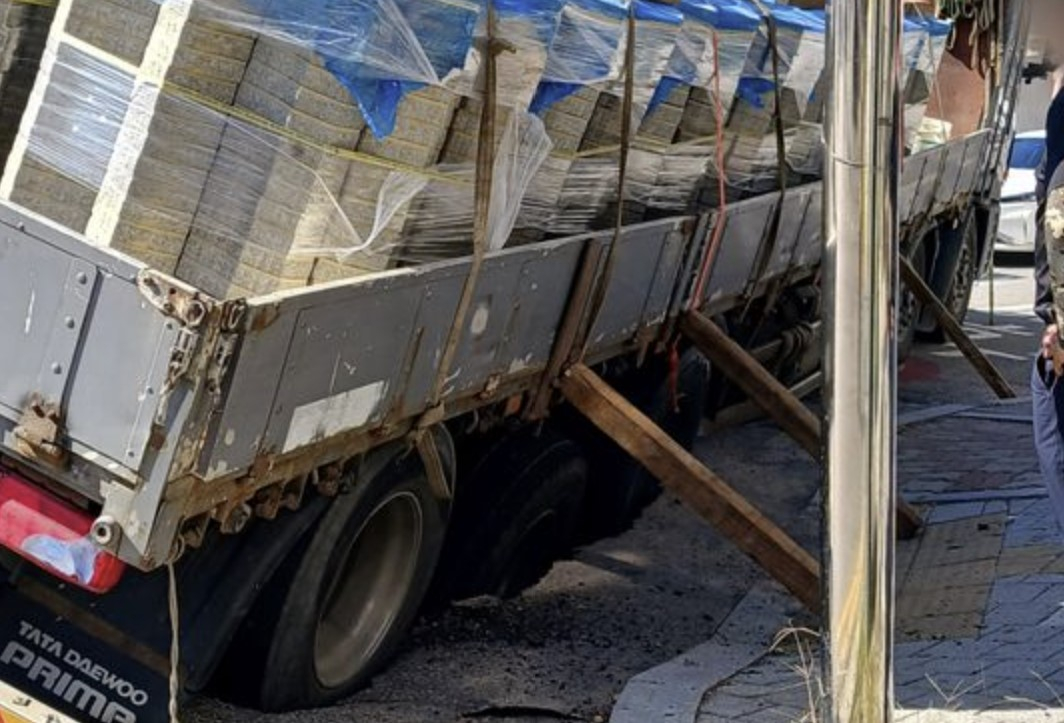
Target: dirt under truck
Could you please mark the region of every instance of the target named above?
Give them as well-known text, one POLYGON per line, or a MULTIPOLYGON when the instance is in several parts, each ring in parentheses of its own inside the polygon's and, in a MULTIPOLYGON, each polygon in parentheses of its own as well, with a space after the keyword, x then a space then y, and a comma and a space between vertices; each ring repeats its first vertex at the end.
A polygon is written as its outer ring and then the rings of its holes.
MULTIPOLYGON (((44 720, 44 709, 85 721, 167 721, 174 650, 182 695, 218 688, 237 701, 268 711, 327 705, 362 687, 387 661, 417 615, 466 596, 519 594, 576 545, 624 530, 660 491, 651 476, 561 399, 555 384, 573 362, 586 363, 681 444, 690 446, 704 417, 723 416, 743 398, 676 329, 692 308, 711 318, 783 382, 801 393, 815 389, 818 376, 822 189, 815 168, 794 169, 786 157, 810 122, 786 115, 785 73, 799 55, 787 40, 814 41, 825 20, 822 9, 719 1, 660 6, 623 3, 622 29, 665 26, 655 12, 690 13, 715 4, 755 17, 733 107, 719 108, 712 154, 728 169, 729 122, 759 89, 776 107, 753 155, 771 156, 763 176, 742 182, 705 172, 693 181, 709 188, 685 213, 644 208, 642 218, 616 226, 611 212, 583 233, 546 233, 534 241, 472 251, 302 288, 221 298, 28 206, 5 184, 0 225, 0 718, 44 720)), ((973 282, 988 262, 997 226, 997 198, 1012 134, 1012 109, 1024 71, 1030 7, 1014 0, 984 3, 992 17, 934 22, 931 4, 907 6, 907 62, 924 70, 903 72, 908 152, 899 189, 904 252, 957 317, 963 317, 973 282)), ((22 78, 30 91, 6 173, 42 142, 34 129, 48 120, 46 105, 62 64, 43 72, 57 55, 85 51, 86 38, 70 39, 86 4, 61 0, 55 8, 33 5, 41 48, 24 38, 22 78)), ((898 317, 903 346, 916 334, 940 334, 911 294, 901 291, 898 317)), ((639 67, 638 51, 619 48, 613 98, 629 106, 639 88, 616 80, 639 67)), ((183 3, 145 0, 156 40, 180 17, 183 3)), ((630 127, 619 142, 630 158, 646 150, 630 127)), ((638 185, 615 162, 610 189, 638 185)), ((222 19, 246 26, 252 3, 222 19)), ((247 121, 247 113, 210 106, 228 121, 247 121)), ((826 90, 818 86, 802 103, 808 112, 826 90)), ((499 72, 504 56, 481 67, 499 72)), ((481 158, 493 144, 480 138, 481 158)))

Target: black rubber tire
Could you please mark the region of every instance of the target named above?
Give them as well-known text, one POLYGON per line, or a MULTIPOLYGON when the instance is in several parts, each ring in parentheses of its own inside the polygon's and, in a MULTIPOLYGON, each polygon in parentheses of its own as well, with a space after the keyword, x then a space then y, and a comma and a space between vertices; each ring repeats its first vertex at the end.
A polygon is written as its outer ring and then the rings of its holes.
POLYGON ((499 434, 478 450, 468 472, 460 475, 452 537, 448 539, 433 600, 441 602, 485 595, 511 599, 538 582, 550 569, 554 562, 571 552, 587 486, 587 465, 577 444, 548 427, 538 431, 527 427, 499 434))
MULTIPOLYGON (((901 282, 898 315, 898 327, 897 356, 899 365, 903 364, 910 356, 915 345, 917 330, 923 311, 922 305, 907 284, 901 282)), ((914 268, 921 273, 926 273, 926 246, 922 239, 910 255, 909 259, 914 268)))
MULTIPOLYGON (((582 540, 586 542, 616 535, 629 529, 647 507, 660 496, 662 489, 656 478, 612 441, 585 422, 581 420, 578 433, 588 459, 594 460, 589 477, 589 486, 582 527, 582 540)), ((632 370, 618 380, 612 380, 614 387, 682 446, 687 449, 692 448, 702 421, 710 375, 709 362, 693 347, 681 353, 676 386, 678 411, 674 410, 669 378, 669 364, 667 355, 650 360, 641 368, 632 370)))
MULTIPOLYGON (((961 252, 949 289, 942 298, 944 304, 959 324, 963 324, 968 314, 971 297, 978 275, 978 227, 973 213, 965 222, 961 252)), ((920 338, 935 343, 945 343, 947 339, 945 333, 936 321, 931 331, 919 333, 920 338)))
MULTIPOLYGON (((338 497, 317 525, 260 595, 259 600, 227 654, 224 697, 269 713, 328 706, 366 686, 373 675, 389 662, 414 619, 435 571, 449 518, 450 503, 434 495, 417 454, 397 458, 369 479, 357 481, 349 492, 338 497), (353 641, 369 643, 346 652, 341 636, 350 633, 353 641), (357 580, 363 574, 362 586, 343 586, 344 580, 357 580), (370 555, 378 543, 385 545, 383 554, 370 555), (338 652, 323 653, 320 647, 340 647, 338 652), (343 604, 374 599, 375 605, 343 604), (345 669, 338 673, 328 667, 335 664, 345 669), (388 544, 397 546, 398 552, 389 552, 388 544)), ((440 453, 453 473, 453 449, 447 436, 440 453)))

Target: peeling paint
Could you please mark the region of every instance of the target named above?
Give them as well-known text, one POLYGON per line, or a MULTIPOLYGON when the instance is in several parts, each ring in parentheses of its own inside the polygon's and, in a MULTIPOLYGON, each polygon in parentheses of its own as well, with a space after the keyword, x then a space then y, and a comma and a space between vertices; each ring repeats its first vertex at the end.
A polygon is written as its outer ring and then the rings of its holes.
POLYGON ((471 321, 471 331, 474 336, 480 336, 486 331, 490 317, 490 306, 486 303, 481 303, 473 313, 471 321))
POLYGON ((358 428, 366 424, 379 408, 386 395, 388 386, 386 381, 377 382, 300 406, 294 412, 283 449, 285 453, 316 441, 358 428))

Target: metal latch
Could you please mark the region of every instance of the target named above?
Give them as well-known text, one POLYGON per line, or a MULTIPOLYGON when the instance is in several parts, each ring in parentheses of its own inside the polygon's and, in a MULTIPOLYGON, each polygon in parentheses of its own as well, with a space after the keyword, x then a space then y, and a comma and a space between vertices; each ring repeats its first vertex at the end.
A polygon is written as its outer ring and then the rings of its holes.
POLYGON ((65 467, 68 460, 68 453, 60 444, 63 434, 63 422, 61 409, 58 404, 44 401, 39 395, 33 395, 24 411, 19 424, 13 431, 17 450, 27 458, 55 467, 65 467))

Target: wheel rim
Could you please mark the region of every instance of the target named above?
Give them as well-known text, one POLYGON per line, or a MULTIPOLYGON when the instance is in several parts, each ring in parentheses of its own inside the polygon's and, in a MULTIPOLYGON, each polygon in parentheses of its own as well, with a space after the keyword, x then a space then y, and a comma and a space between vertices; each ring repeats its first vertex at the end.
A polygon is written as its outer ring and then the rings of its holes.
POLYGON ((315 666, 318 679, 327 689, 345 686, 363 670, 378 649, 401 609, 414 579, 422 543, 423 510, 417 497, 410 492, 400 492, 386 499, 369 515, 341 558, 320 614, 315 644, 315 666))

